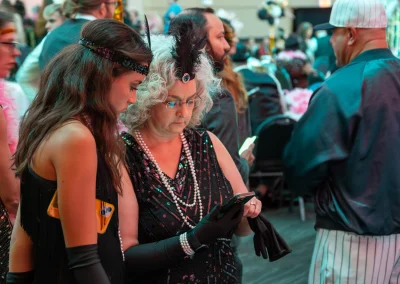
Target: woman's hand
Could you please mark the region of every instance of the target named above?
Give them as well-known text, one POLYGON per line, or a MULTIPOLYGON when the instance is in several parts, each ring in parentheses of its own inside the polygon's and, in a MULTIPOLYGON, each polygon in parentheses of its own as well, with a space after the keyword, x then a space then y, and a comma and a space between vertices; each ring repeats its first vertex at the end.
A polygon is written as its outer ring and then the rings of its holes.
POLYGON ((244 209, 243 217, 255 218, 261 213, 262 207, 262 202, 255 197, 253 198, 245 204, 244 209))

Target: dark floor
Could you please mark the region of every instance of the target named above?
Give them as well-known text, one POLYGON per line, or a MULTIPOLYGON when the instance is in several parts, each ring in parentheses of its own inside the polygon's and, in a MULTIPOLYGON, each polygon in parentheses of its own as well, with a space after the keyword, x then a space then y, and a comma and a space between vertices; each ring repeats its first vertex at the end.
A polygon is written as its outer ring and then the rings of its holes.
POLYGON ((264 212, 265 216, 269 219, 281 236, 285 239, 292 251, 292 253, 275 262, 271 262, 255 255, 254 250, 252 236, 241 238, 239 249, 240 257, 243 263, 243 284, 262 284, 266 283, 279 284, 302 284, 307 283, 308 272, 314 246, 315 237, 316 233, 313 227, 315 218, 313 211, 312 204, 306 204, 306 209, 307 217, 305 222, 301 222, 298 207, 296 206, 293 213, 289 213, 287 208, 264 212))

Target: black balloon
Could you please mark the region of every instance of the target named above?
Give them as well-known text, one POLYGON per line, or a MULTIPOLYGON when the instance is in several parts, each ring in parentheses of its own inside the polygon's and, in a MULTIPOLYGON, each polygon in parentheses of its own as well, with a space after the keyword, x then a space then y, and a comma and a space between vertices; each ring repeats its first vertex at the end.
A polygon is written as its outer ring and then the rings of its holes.
POLYGON ((283 17, 284 15, 284 11, 280 5, 276 2, 267 0, 269 1, 265 1, 260 9, 258 9, 257 14, 259 19, 261 20, 265 20, 271 25, 273 25, 275 21, 275 19, 277 15, 271 15, 269 11, 271 11, 272 8, 273 10, 273 6, 277 6, 281 11, 279 16, 277 17, 283 17))

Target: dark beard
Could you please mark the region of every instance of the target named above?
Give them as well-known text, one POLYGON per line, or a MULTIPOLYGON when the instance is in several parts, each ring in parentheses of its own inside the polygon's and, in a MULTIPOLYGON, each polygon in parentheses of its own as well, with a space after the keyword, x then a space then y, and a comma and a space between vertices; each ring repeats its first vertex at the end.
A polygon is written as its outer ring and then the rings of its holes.
POLYGON ((216 54, 213 52, 212 48, 208 45, 209 48, 208 53, 209 55, 212 59, 213 69, 214 75, 222 71, 223 71, 225 63, 224 64, 224 60, 227 55, 228 54, 223 54, 225 55, 221 57, 223 58, 217 59, 217 58, 216 54))
POLYGON ((213 70, 214 74, 216 74, 224 70, 224 65, 223 61, 222 63, 218 61, 215 61, 214 59, 213 64, 213 70))

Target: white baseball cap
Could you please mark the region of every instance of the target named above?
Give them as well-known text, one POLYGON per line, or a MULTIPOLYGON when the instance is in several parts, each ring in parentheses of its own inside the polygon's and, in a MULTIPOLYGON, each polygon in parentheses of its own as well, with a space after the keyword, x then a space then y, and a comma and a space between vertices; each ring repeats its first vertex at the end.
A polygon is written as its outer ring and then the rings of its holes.
POLYGON ((336 0, 333 5, 330 17, 329 23, 322 24, 314 26, 314 30, 327 30, 339 27, 369 28, 387 28, 387 19, 384 5, 381 0, 336 0))
POLYGON ((211 0, 203 0, 202 3, 204 6, 212 6, 213 5, 213 1, 211 0))

